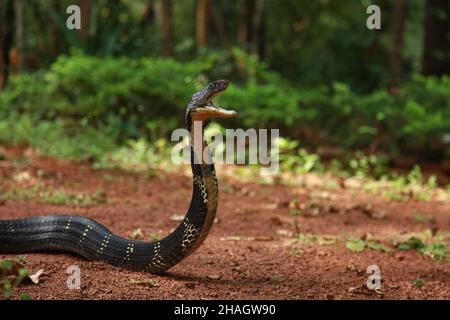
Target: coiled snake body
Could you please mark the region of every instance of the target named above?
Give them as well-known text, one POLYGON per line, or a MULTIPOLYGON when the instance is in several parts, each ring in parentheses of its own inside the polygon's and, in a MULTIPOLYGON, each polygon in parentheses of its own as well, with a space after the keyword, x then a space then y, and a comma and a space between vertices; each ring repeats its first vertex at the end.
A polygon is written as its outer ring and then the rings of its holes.
MULTIPOLYGON (((194 145, 195 121, 203 122, 207 117, 230 117, 235 115, 235 111, 230 111, 215 107, 212 103, 213 98, 228 87, 228 80, 220 80, 212 83, 202 90, 194 94, 187 108, 185 119, 186 127, 191 135, 191 164, 193 176, 193 191, 190 206, 182 223, 168 236, 157 242, 147 242, 127 239, 114 234, 105 227, 93 220, 81 216, 65 215, 55 215, 34 217, 15 220, 0 220, 0 253, 19 253, 57 251, 71 252, 82 256, 90 260, 98 260, 117 266, 129 269, 159 273, 168 269, 182 260, 195 250, 203 241, 207 235, 213 223, 216 214, 218 197, 218 185, 213 164, 204 163, 203 158, 195 149, 194 145), (202 161, 192 161, 199 158, 202 161)), ((201 150, 208 147, 201 132, 201 150)))

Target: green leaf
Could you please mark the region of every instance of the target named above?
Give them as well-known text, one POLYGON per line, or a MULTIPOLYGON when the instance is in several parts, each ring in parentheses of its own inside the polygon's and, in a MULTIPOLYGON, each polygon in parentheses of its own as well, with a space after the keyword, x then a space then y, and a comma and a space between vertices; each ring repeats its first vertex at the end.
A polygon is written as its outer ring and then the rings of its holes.
POLYGON ((28 276, 28 271, 24 268, 20 268, 18 274, 18 275, 20 278, 24 278, 28 276))
POLYGON ((404 250, 408 250, 421 249, 425 247, 425 245, 422 240, 419 239, 415 237, 411 237, 405 242, 401 243, 396 247, 399 249, 404 250))
POLYGON ((21 294, 21 300, 32 300, 32 298, 28 293, 25 293, 21 294))
POLYGON ((298 209, 295 209, 291 210, 289 214, 292 216, 300 216, 304 213, 300 210, 298 209))
POLYGON ((372 241, 367 241, 366 243, 367 247, 373 250, 381 251, 386 252, 390 252, 392 251, 391 248, 388 247, 381 243, 376 242, 372 241))
POLYGON ((412 284, 414 286, 419 288, 423 286, 425 284, 424 280, 420 279, 417 279, 413 281, 412 284))
POLYGON ((355 240, 351 240, 346 242, 346 248, 354 252, 362 252, 364 249, 366 245, 366 244, 363 240, 359 240, 353 241, 355 240))
POLYGON ((397 245, 397 248, 401 250, 409 250, 412 248, 409 246, 410 245, 405 243, 401 243, 397 245))
POLYGON ((12 270, 13 266, 13 261, 5 260, 1 261, 0 262, 0 269, 3 270, 12 270))
POLYGON ((429 244, 420 250, 422 253, 430 256, 436 260, 438 261, 442 261, 448 254, 446 245, 443 243, 436 243, 434 244, 429 244))

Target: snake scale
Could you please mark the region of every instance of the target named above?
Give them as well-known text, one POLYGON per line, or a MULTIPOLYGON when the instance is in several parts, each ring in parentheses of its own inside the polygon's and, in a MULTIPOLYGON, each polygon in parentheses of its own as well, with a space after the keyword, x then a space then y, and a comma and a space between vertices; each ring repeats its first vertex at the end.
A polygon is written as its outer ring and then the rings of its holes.
POLYGON ((229 83, 227 80, 217 80, 193 95, 185 113, 185 125, 190 134, 191 165, 193 177, 193 191, 190 206, 183 220, 174 231, 160 241, 148 242, 128 239, 114 234, 104 226, 86 217, 71 215, 53 215, 33 217, 13 220, 0 220, 0 253, 18 254, 23 253, 58 251, 75 253, 90 260, 97 260, 123 268, 154 273, 164 272, 191 254, 204 240, 213 224, 217 209, 218 201, 218 186, 213 163, 209 164, 204 161, 192 161, 199 158, 198 150, 205 150, 207 144, 203 137, 203 132, 201 128, 201 149, 194 148, 195 121, 201 122, 210 117, 231 117, 235 115, 234 111, 226 110, 213 106, 212 99, 227 88, 229 83))

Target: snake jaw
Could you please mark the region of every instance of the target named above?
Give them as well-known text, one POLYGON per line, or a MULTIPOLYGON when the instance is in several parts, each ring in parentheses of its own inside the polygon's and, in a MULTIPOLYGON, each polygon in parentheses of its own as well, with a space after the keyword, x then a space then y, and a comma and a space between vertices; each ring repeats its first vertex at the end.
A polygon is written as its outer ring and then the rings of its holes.
POLYGON ((237 115, 237 113, 233 110, 229 110, 217 107, 211 104, 206 106, 195 108, 195 112, 192 116, 194 120, 204 120, 211 117, 233 117, 237 115))

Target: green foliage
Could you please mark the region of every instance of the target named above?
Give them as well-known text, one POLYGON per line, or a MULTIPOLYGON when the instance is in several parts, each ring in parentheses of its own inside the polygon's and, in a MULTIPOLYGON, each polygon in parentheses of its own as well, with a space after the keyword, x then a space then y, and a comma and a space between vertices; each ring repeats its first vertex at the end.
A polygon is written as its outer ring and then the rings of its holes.
POLYGON ((427 255, 431 257, 437 261, 442 261, 446 257, 450 257, 450 253, 448 253, 446 244, 441 242, 435 243, 430 243, 426 244, 425 242, 420 239, 416 237, 410 237, 407 241, 401 242, 397 244, 397 248, 401 250, 418 250, 423 254, 427 255))
POLYGON ((119 168, 123 170, 132 171, 153 170, 163 163, 169 163, 170 151, 166 140, 162 138, 157 140, 152 145, 143 139, 133 140, 129 140, 123 145, 102 155, 94 164, 94 168, 119 168))
POLYGON ((411 237, 405 242, 398 244, 398 249, 403 250, 408 250, 421 249, 425 247, 423 241, 415 237, 411 237))
POLYGON ((354 252, 362 252, 363 250, 367 248, 373 250, 386 252, 390 252, 393 250, 392 249, 377 241, 365 239, 362 239, 354 237, 348 237, 348 238, 345 244, 347 249, 354 252))
POLYGON ((19 114, 11 112, 0 119, 0 143, 28 144, 36 148, 41 152, 48 155, 63 158, 68 158, 84 160, 103 156, 106 151, 110 150, 116 146, 116 142, 110 134, 110 130, 102 126, 98 129, 71 119, 65 118, 50 120, 40 119, 36 115, 24 114, 19 114))
POLYGON ((14 187, 6 192, 3 192, 0 198, 6 200, 14 200, 18 199, 25 200, 36 200, 41 202, 59 205, 72 205, 86 207, 102 204, 106 202, 105 193, 98 191, 91 195, 88 195, 80 193, 72 193, 62 189, 54 189, 50 187, 46 187, 40 184, 35 184, 34 186, 27 188, 14 187))
POLYGON ((4 114, 19 113, 29 114, 41 120, 70 119, 85 127, 92 126, 99 128, 106 127, 105 131, 115 139, 126 137, 137 137, 142 133, 148 133, 153 122, 164 117, 167 121, 167 115, 180 114, 177 123, 165 121, 166 133, 183 122, 182 114, 190 97, 196 90, 197 78, 204 66, 199 63, 183 64, 170 59, 143 59, 135 60, 124 58, 117 59, 109 58, 103 59, 76 54, 68 57, 62 56, 47 71, 13 78, 8 90, 2 93, 0 100, 0 112, 4 114))
MULTIPOLYGON (((172 130, 183 125, 183 113, 192 93, 211 80, 207 77, 219 73, 221 66, 230 65, 231 69, 239 69, 243 78, 230 87, 225 94, 218 97, 218 103, 237 110, 239 117, 229 121, 227 126, 262 128, 280 128, 282 135, 301 139, 303 148, 313 149, 318 145, 335 145, 345 150, 352 149, 372 150, 372 155, 360 154, 347 160, 349 170, 358 175, 365 172, 380 177, 389 156, 425 154, 438 159, 450 154, 450 145, 445 137, 450 131, 450 77, 417 77, 405 86, 397 97, 382 89, 366 95, 355 94, 346 83, 334 83, 332 87, 297 88, 254 58, 235 48, 230 56, 224 58, 219 52, 212 52, 199 62, 179 62, 172 59, 152 58, 133 59, 127 58, 99 58, 75 54, 60 57, 47 71, 13 77, 9 86, 0 94, 0 140, 18 143, 29 143, 47 154, 78 158, 96 158, 129 140, 141 137, 155 141, 163 136, 167 139, 172 130)), ((298 151, 297 158, 286 158, 286 166, 295 166, 306 172, 317 168, 320 159, 297 146, 287 146, 298 151)))

